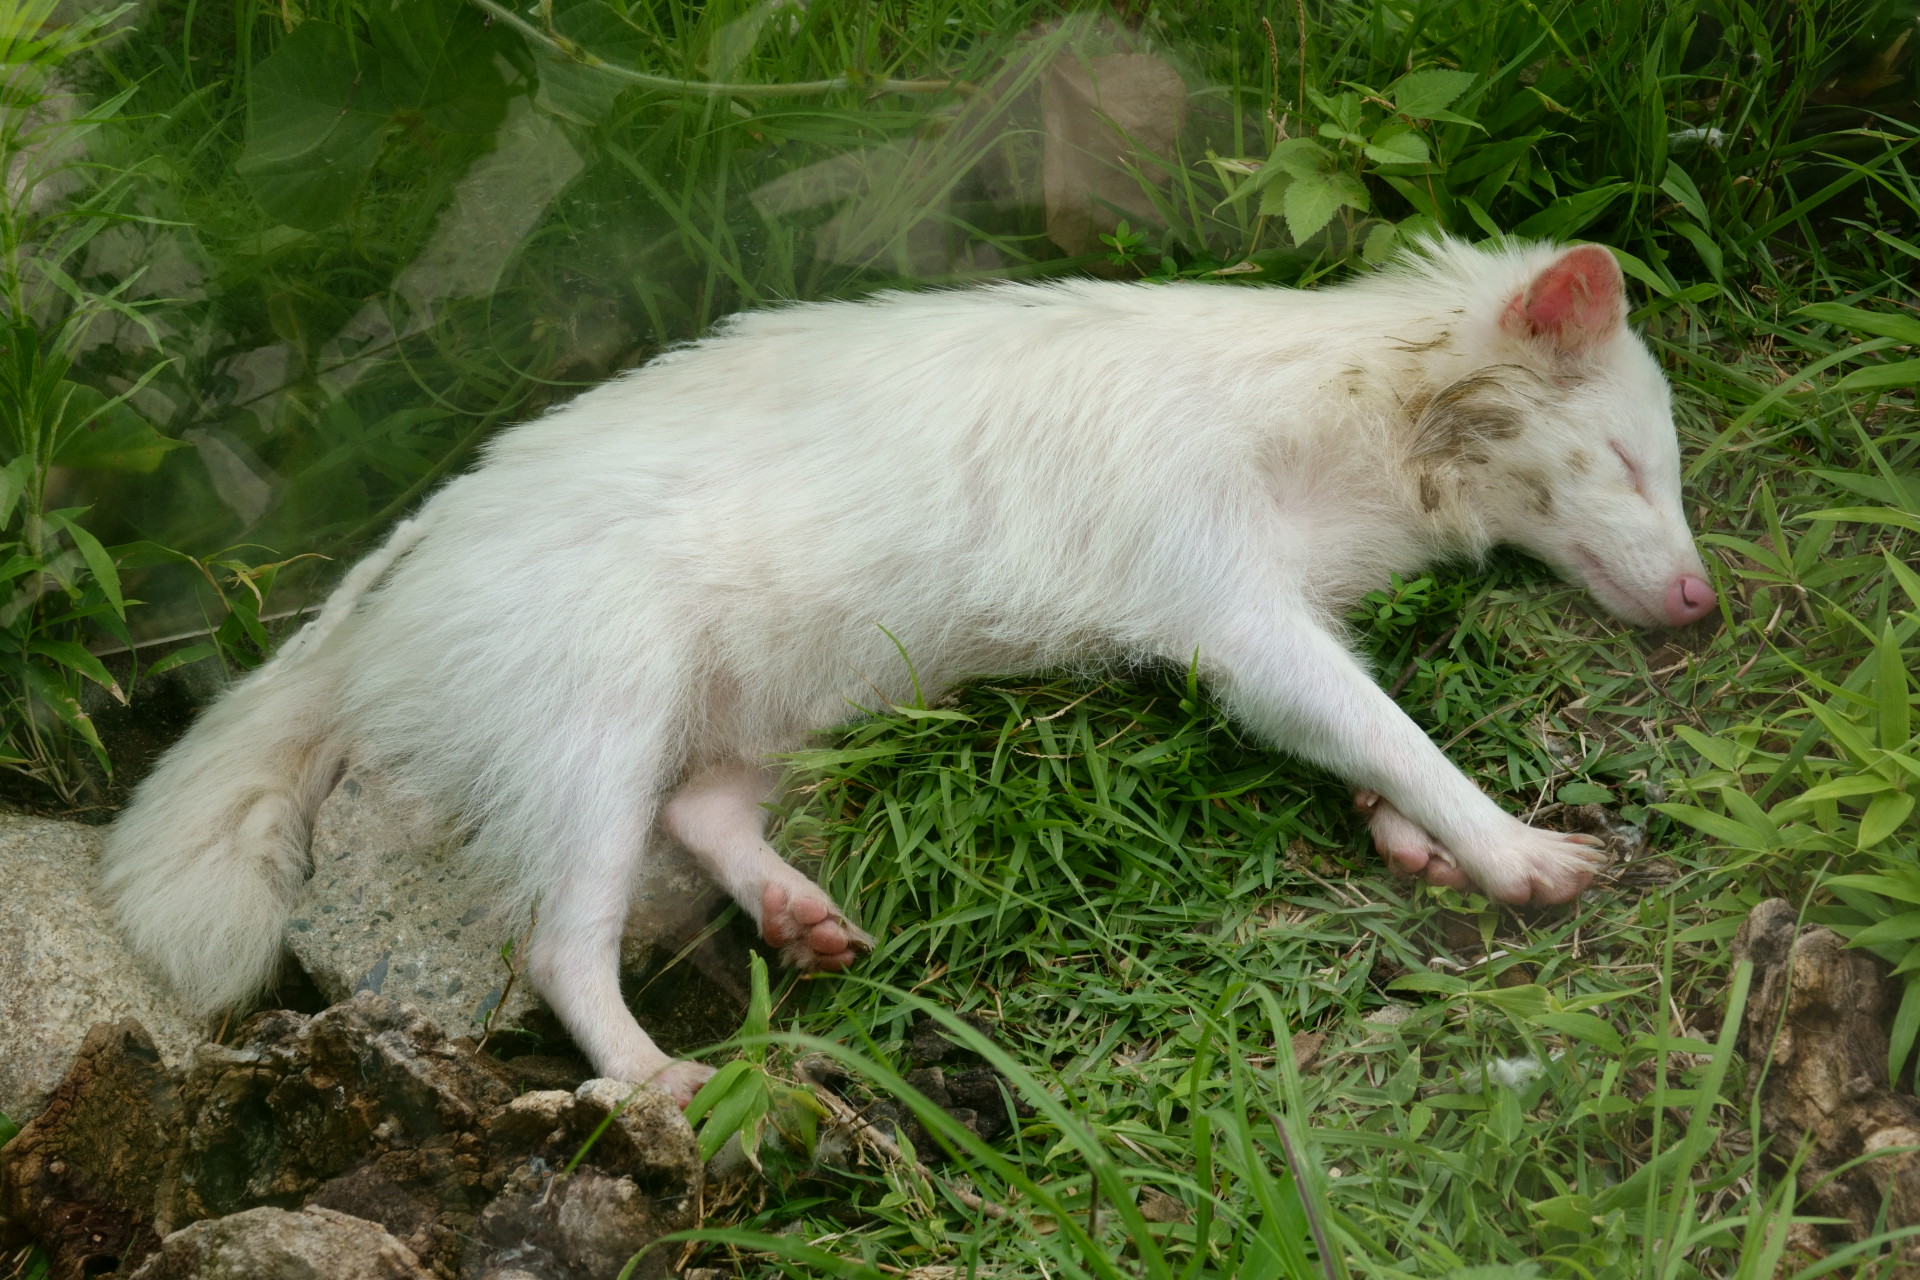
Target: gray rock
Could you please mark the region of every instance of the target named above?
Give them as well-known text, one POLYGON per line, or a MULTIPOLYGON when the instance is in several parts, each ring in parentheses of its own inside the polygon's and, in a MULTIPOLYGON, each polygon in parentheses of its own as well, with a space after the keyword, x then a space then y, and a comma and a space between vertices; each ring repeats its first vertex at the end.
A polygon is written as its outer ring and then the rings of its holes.
POLYGON ((6 884, 11 909, 0 913, 0 1111, 21 1124, 38 1115, 72 1063, 91 1026, 134 1018, 144 1027, 167 1064, 179 1065, 202 1038, 203 1024, 178 1005, 160 980, 136 961, 95 890, 101 829, 80 824, 0 813, 0 884, 6 884))
MULTIPOLYGON (((334 1003, 364 990, 404 1000, 427 1014, 451 1036, 480 1036, 491 1018, 495 1030, 551 1020, 524 977, 514 978, 501 949, 523 943, 528 922, 497 919, 483 884, 459 855, 459 848, 419 818, 419 808, 370 772, 351 770, 320 811, 313 840, 313 874, 290 922, 289 946, 324 997, 334 1003)), ((663 842, 637 889, 624 959, 635 988, 645 981, 639 975, 662 954, 673 955, 701 932, 722 900, 688 856, 663 842)), ((652 995, 689 1014, 716 1006, 706 1024, 682 1039, 683 1047, 722 1039, 732 1033, 745 1000, 744 955, 736 938, 689 957, 682 976, 698 973, 709 990, 682 993, 678 981, 652 995)), ((674 1035, 660 1039, 672 1051, 674 1035)))
POLYGON ((168 1236, 157 1253, 134 1273, 134 1280, 342 1280, 432 1280, 411 1251, 376 1224, 337 1211, 313 1206, 299 1212, 262 1206, 225 1217, 198 1222, 168 1236))

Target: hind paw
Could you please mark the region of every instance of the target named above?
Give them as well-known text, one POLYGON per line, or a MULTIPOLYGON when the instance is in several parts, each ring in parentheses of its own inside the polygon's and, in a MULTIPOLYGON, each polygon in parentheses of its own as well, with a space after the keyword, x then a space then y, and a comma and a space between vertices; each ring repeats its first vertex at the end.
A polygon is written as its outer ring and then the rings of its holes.
POLYGON ((872 951, 873 939, 849 921, 828 896, 811 884, 792 886, 778 882, 768 885, 762 893, 761 934, 769 945, 780 948, 783 962, 804 972, 836 972, 850 967, 858 957, 872 951))

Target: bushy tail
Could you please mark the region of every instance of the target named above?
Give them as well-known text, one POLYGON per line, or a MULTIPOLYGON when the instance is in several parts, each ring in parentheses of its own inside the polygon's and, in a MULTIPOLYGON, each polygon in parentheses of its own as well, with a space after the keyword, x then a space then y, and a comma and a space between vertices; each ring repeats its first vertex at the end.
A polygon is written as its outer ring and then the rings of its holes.
POLYGON ((329 657, 326 641, 379 577, 424 534, 422 520, 404 523, 383 548, 351 570, 315 620, 287 643, 278 656, 215 702, 163 758, 108 833, 103 854, 103 887, 134 949, 154 961, 195 1009, 208 1014, 232 1007, 269 986, 278 966, 287 919, 309 873, 309 840, 314 816, 337 780, 347 746, 336 716, 343 672, 329 657))

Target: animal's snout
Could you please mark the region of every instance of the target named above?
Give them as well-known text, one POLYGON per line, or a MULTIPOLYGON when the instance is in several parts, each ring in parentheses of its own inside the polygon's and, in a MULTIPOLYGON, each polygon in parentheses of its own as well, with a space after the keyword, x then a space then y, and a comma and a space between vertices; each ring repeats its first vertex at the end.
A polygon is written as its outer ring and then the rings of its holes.
POLYGON ((1668 586, 1665 597, 1665 609, 1668 621, 1672 626, 1683 626, 1697 621, 1714 610, 1717 596, 1708 583, 1698 575, 1689 573, 1682 575, 1668 586))

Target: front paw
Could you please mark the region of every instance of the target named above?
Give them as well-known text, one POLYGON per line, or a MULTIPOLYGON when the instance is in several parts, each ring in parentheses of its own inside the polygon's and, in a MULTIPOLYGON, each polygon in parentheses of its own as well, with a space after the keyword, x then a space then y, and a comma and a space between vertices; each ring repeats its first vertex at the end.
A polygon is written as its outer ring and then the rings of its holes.
POLYGON ((1546 905, 1573 901, 1587 886, 1606 859, 1602 842, 1593 836, 1536 828, 1514 819, 1501 837, 1482 851, 1482 856, 1468 870, 1472 878, 1486 895, 1504 903, 1546 905))
POLYGON ((1397 877, 1418 879, 1433 886, 1464 890, 1470 887, 1469 879, 1452 854, 1435 838, 1396 809, 1378 793, 1361 790, 1354 793, 1355 807, 1367 815, 1370 833, 1376 847, 1390 871, 1397 877))
POLYGON ((1473 852, 1471 857, 1459 856, 1441 841, 1393 807, 1385 798, 1370 790, 1354 792, 1355 807, 1367 814, 1371 836, 1389 868, 1397 875, 1456 890, 1474 888, 1499 902, 1541 905, 1569 902, 1586 888, 1604 859, 1602 842, 1591 836, 1535 828, 1510 817, 1489 835, 1462 845, 1473 852))

